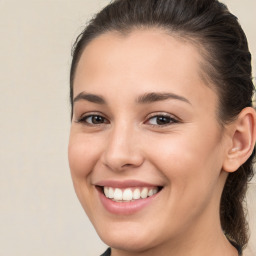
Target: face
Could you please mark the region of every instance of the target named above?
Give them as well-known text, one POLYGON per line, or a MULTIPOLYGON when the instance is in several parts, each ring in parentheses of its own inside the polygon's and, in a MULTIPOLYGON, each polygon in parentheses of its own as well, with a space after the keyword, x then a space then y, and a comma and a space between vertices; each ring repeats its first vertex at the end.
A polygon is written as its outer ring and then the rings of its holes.
POLYGON ((219 228, 219 203, 223 184, 221 173, 224 151, 224 135, 217 119, 217 94, 202 80, 200 64, 203 60, 193 45, 170 36, 161 31, 153 30, 134 31, 124 36, 113 32, 102 35, 92 41, 85 49, 78 64, 74 82, 74 110, 69 143, 69 160, 72 177, 76 193, 83 207, 102 240, 112 247, 124 250, 139 251, 155 248, 178 242, 181 237, 186 240, 199 234, 205 236, 215 228, 219 228))

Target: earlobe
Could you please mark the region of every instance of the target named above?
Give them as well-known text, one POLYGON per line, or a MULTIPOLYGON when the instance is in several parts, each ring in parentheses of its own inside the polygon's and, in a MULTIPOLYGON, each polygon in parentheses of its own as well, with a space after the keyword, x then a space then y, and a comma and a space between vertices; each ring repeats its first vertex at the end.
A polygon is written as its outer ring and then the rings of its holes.
POLYGON ((251 155, 255 145, 256 135, 256 115, 255 111, 252 107, 248 107, 243 109, 236 120, 230 124, 229 128, 231 132, 230 136, 231 142, 229 147, 227 150, 227 154, 223 164, 223 170, 227 172, 233 172, 237 170, 251 155))

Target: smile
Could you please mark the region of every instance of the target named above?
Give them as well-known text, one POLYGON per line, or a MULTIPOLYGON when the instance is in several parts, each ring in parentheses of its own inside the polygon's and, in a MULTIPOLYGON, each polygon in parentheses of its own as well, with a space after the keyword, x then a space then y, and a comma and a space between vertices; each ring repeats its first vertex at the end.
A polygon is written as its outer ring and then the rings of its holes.
POLYGON ((103 189, 105 197, 106 197, 116 202, 130 202, 141 199, 146 199, 144 198, 150 197, 158 193, 160 189, 161 188, 156 187, 150 188, 146 187, 132 188, 125 188, 125 189, 109 187, 104 187, 103 189))
POLYGON ((98 183, 95 187, 98 193, 99 198, 102 205, 109 213, 116 215, 128 215, 135 214, 140 211, 152 204, 159 196, 164 187, 155 185, 148 184, 141 182, 132 182, 128 181, 126 182, 106 182, 98 183))

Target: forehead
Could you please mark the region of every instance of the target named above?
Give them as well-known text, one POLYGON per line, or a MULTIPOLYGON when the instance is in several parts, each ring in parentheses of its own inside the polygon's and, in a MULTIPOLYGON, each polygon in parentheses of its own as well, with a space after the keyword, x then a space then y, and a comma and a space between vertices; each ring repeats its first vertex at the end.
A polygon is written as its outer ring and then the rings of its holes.
POLYGON ((111 64, 117 63, 127 72, 135 67, 141 71, 145 70, 153 65, 159 69, 165 69, 169 66, 168 72, 182 66, 183 66, 184 71, 187 66, 194 67, 194 74, 197 75, 201 72, 200 63, 203 63, 203 59, 194 43, 181 37, 168 35, 163 29, 141 29, 133 30, 127 33, 113 32, 104 33, 93 40, 85 47, 78 65, 78 69, 82 66, 87 68, 91 67, 94 71, 98 71, 97 67, 102 68, 102 66, 112 68, 111 64))
POLYGON ((158 29, 141 29, 132 31, 126 34, 122 34, 117 32, 109 32, 102 35, 91 41, 86 47, 79 61, 74 82, 74 95, 75 95, 86 89, 92 90, 99 93, 103 90, 109 89, 113 87, 117 90, 128 90, 139 94, 147 91, 164 90, 171 90, 186 97, 190 96, 194 97, 193 101, 202 101, 206 97, 216 97, 215 93, 202 77, 202 70, 201 66, 204 61, 196 45, 188 40, 185 40, 180 37, 169 35, 164 30, 158 29))

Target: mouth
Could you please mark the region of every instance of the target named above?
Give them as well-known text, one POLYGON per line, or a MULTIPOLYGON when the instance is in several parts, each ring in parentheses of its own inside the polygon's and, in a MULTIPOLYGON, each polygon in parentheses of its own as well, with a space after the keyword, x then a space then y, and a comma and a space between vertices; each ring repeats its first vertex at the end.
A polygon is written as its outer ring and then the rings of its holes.
MULTIPOLYGON (((144 209, 149 209, 148 207, 161 199, 160 194, 164 187, 159 184, 146 183, 142 181, 136 180, 103 180, 105 181, 100 181, 95 184, 94 185, 98 193, 101 204, 109 213, 116 215, 121 215, 126 216, 134 214, 140 212, 144 209)), ((154 209, 153 205, 150 209, 154 209)))
POLYGON ((161 191, 163 187, 157 186, 159 187, 137 187, 119 188, 104 186, 97 186, 101 193, 107 198, 115 202, 122 203, 126 203, 133 202, 138 200, 145 199, 151 197, 155 195, 161 191))

